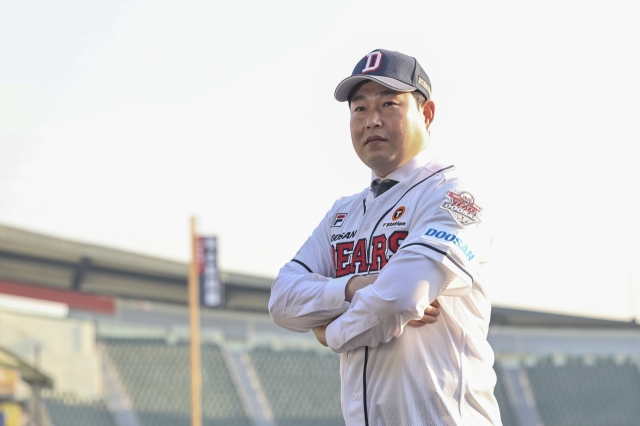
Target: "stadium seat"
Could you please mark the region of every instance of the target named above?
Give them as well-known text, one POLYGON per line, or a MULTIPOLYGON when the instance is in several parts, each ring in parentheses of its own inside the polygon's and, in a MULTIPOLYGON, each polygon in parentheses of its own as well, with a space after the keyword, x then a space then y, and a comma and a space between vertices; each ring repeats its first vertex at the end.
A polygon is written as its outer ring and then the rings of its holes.
MULTIPOLYGON (((189 348, 185 341, 173 345, 158 339, 104 339, 104 343, 108 354, 118 372, 132 402, 133 408, 143 426, 190 426, 190 391, 189 348)), ((219 347, 211 344, 204 344, 201 349, 203 426, 249 426, 250 423, 226 365, 219 347)))
POLYGON ((116 426, 103 400, 82 400, 70 394, 59 394, 53 393, 43 397, 46 409, 53 426, 116 426))
POLYGON ((557 358, 547 357, 539 360, 533 365, 526 368, 527 373, 542 421, 547 426, 637 426, 640 422, 640 371, 637 365, 629 360, 625 362, 617 362, 611 357, 598 358, 578 357, 557 358))
POLYGON ((248 352, 270 405, 275 418, 279 426, 335 426, 344 425, 339 398, 340 392, 339 357, 331 352, 321 353, 316 351, 294 350, 276 351, 268 347, 259 347, 248 352))

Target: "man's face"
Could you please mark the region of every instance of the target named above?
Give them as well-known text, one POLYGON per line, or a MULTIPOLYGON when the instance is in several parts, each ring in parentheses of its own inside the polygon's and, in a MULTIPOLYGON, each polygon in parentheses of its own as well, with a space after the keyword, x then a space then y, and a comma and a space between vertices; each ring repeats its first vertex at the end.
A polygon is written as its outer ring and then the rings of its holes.
POLYGON ((352 142, 355 150, 360 159, 378 175, 384 177, 405 163, 426 148, 428 141, 428 127, 433 118, 434 106, 432 101, 427 101, 418 106, 414 97, 410 92, 398 92, 388 88, 376 82, 371 81, 364 84, 352 97, 350 109, 350 126, 352 142))

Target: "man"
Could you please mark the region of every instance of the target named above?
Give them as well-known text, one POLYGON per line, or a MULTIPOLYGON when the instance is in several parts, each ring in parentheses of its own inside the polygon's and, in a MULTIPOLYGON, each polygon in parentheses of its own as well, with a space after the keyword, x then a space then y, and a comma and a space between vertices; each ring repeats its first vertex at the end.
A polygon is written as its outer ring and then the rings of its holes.
POLYGON ((494 354, 486 339, 490 314, 486 280, 483 276, 491 245, 484 218, 468 182, 460 180, 454 166, 434 158, 429 146, 429 129, 435 114, 429 78, 416 60, 398 52, 377 49, 362 58, 351 75, 337 86, 335 99, 349 102, 351 138, 356 155, 372 170, 371 187, 358 194, 338 200, 293 259, 282 268, 273 284, 269 307, 273 320, 282 327, 299 332, 313 331, 319 341, 341 355, 341 402, 346 425, 501 425, 497 403, 493 395, 496 378, 493 368, 494 354), (428 315, 432 302, 440 308, 438 322, 428 315))

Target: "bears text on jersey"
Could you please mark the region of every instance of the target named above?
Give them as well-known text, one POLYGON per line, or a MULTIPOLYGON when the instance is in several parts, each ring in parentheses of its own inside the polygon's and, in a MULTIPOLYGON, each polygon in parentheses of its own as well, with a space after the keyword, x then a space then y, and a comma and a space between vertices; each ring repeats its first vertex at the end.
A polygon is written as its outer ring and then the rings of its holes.
POLYGON ((336 278, 352 274, 361 274, 365 273, 378 272, 386 265, 393 254, 397 252, 400 246, 409 233, 405 231, 397 231, 388 236, 384 234, 380 235, 374 236, 370 245, 365 237, 357 240, 338 242, 332 246, 332 257, 334 264, 336 278))

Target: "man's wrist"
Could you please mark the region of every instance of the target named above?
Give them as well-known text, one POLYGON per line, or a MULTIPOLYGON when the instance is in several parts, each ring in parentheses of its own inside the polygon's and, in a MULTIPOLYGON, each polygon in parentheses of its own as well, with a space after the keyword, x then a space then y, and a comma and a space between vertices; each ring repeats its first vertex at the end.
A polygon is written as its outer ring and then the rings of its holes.
POLYGON ((352 276, 345 287, 345 301, 350 303, 353 297, 357 291, 365 287, 374 283, 378 275, 358 276, 352 276))
POLYGON ((316 327, 312 330, 315 336, 319 343, 326 347, 328 346, 326 338, 326 326, 319 326, 317 327, 316 327))

